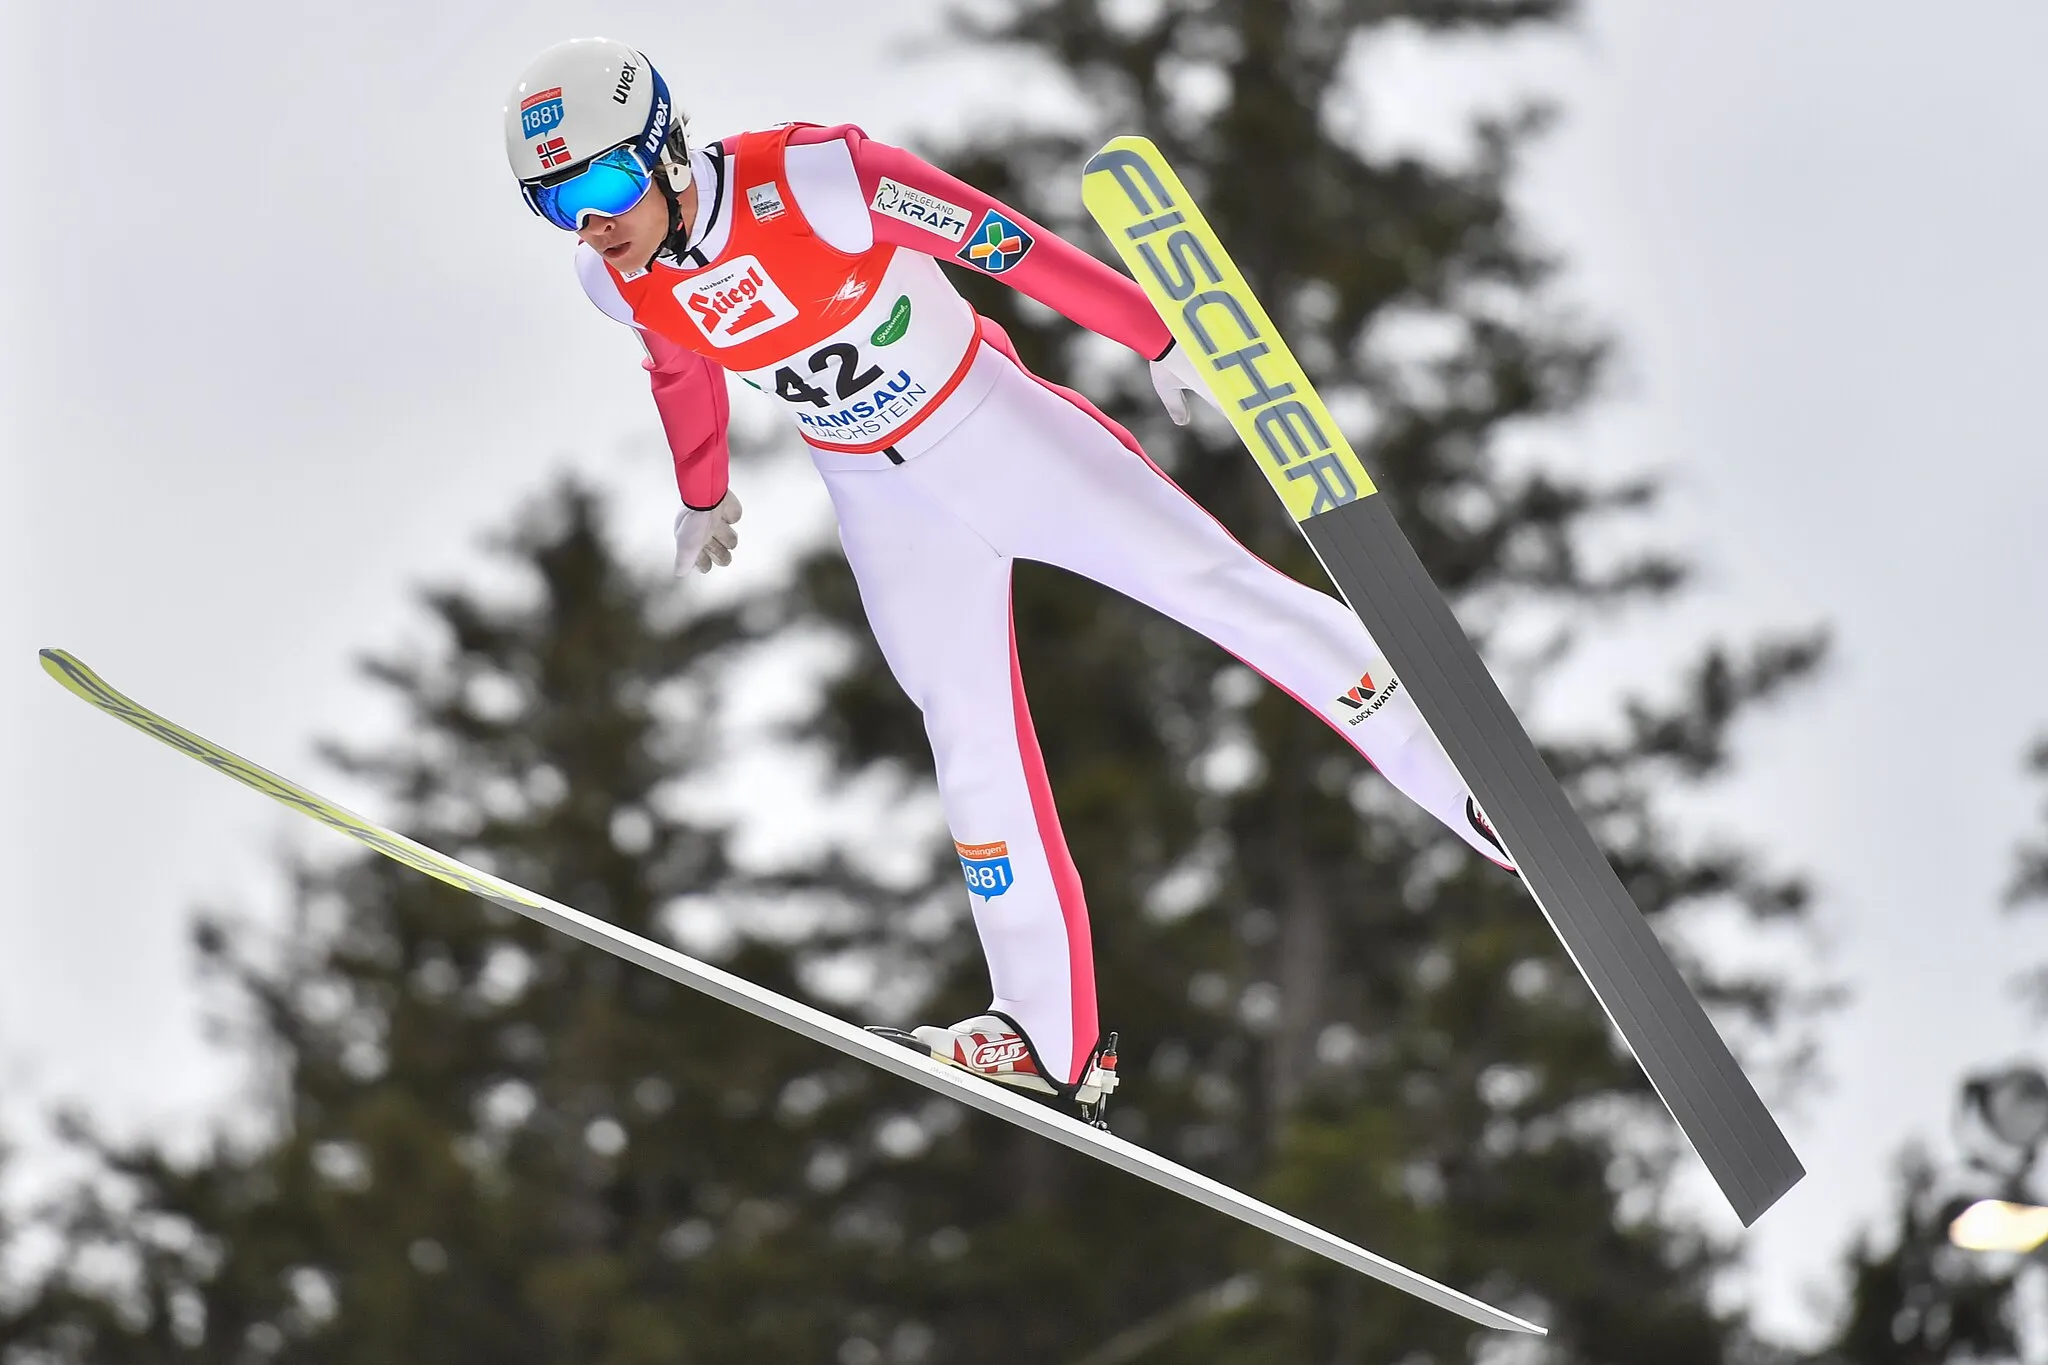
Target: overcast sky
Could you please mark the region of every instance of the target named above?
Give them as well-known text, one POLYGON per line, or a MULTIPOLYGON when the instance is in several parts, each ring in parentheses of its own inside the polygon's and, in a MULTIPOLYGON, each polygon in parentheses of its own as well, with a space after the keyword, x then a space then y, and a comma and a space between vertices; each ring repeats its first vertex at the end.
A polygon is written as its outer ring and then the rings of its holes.
MULTIPOLYGON (((674 495, 631 339, 581 299, 560 237, 527 214, 510 187, 497 132, 502 93, 531 52, 564 35, 603 31, 647 48, 704 134, 802 117, 907 140, 972 106, 1058 100, 1046 85, 988 104, 986 64, 905 57, 902 45, 934 25, 934 1, 548 4, 469 1, 281 8, 240 0, 172 7, 79 0, 30 12, 6 87, 21 137, 0 194, 6 260, 0 582, 0 838, 16 891, 0 909, 0 1128, 25 1138, 53 1101, 79 1100, 123 1130, 196 1131, 238 1076, 204 1045, 184 933, 199 902, 263 912, 289 816, 81 707, 39 674, 35 646, 69 647, 140 699, 268 764, 354 797, 310 757, 315 737, 388 735, 392 715, 352 674, 352 657, 420 634, 413 587, 477 570, 476 537, 567 464, 596 474, 628 500, 631 544, 660 556, 674 495)), ((1692 812, 1704 833, 1744 833, 1817 880, 1831 967, 1857 994, 1823 1034, 1828 1081, 1782 1111, 1813 1175, 1749 1235, 1757 1268, 1746 1281, 1771 1328, 1806 1333, 1845 1241, 1887 1198, 1889 1161, 1910 1135, 1941 1137, 1962 1069, 2040 1051, 2004 981, 2048 954, 2048 925, 1998 911, 2014 843, 2042 823, 2017 759, 2048 718, 2048 479, 2035 408, 2048 337, 2039 55, 2048 49, 2048 10, 2025 0, 1962 0, 1939 9, 1897 0, 1596 0, 1575 36, 1445 59, 1396 43, 1363 70, 1380 137, 1452 146, 1458 109, 1547 89, 1569 117, 1532 165, 1521 199, 1535 226, 1572 261, 1567 291, 1625 341, 1617 394, 1554 445, 1596 468, 1659 467, 1674 481, 1663 525, 1706 565, 1698 598, 1623 635, 1576 674, 1587 713, 1623 682, 1655 682, 1708 633, 1829 622, 1840 648, 1822 685, 1747 733, 1742 778, 1692 812)), ((740 573, 772 572, 779 546, 824 522, 822 493, 804 479, 753 496, 740 573)))

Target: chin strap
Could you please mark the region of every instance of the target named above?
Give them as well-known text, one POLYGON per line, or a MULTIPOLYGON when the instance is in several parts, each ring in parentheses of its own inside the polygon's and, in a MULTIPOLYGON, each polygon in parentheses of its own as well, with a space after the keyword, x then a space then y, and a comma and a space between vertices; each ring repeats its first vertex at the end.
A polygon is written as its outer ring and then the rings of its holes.
POLYGON ((655 182, 666 203, 668 212, 668 225, 666 234, 657 254, 678 257, 688 248, 682 225, 679 193, 674 187, 670 176, 660 176, 655 182))
POLYGON ((686 145, 679 125, 672 132, 664 145, 654 182, 668 206, 668 231, 657 254, 679 259, 689 247, 681 219, 680 196, 693 179, 686 145))

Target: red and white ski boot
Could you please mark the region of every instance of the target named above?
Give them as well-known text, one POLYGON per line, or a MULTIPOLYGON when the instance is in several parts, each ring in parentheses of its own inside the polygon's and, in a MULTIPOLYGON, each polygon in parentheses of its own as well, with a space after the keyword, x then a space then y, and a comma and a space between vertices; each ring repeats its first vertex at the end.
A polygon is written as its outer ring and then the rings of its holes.
POLYGON ((1108 1127, 1102 1115, 1108 1097, 1117 1085, 1116 1034, 1111 1033, 1090 1057, 1078 1083, 1055 1083, 1042 1065, 1029 1038, 1011 1017, 992 1011, 948 1026, 927 1025, 908 1031, 876 1027, 869 1031, 986 1079, 1018 1089, 1072 1101, 1079 1107, 1082 1119, 1098 1127, 1108 1127))

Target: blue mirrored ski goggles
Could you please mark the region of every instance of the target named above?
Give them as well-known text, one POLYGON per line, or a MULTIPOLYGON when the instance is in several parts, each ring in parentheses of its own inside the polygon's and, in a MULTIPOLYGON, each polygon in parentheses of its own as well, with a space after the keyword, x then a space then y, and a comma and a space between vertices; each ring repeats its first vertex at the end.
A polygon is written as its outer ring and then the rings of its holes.
POLYGON ((634 146, 626 145, 601 154, 556 183, 522 182, 522 192, 532 210, 556 226, 571 232, 578 230, 587 215, 616 216, 632 208, 645 196, 653 183, 652 175, 634 146))

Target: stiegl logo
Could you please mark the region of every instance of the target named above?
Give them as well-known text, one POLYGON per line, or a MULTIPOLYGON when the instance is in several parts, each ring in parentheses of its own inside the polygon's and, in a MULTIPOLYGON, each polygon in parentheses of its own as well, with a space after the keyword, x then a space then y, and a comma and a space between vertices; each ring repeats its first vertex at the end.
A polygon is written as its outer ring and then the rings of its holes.
POLYGON ((752 270, 728 287, 709 293, 699 291, 691 293, 685 300, 707 332, 722 330, 735 334, 749 329, 772 316, 770 310, 758 300, 765 281, 760 270, 752 270), (726 318, 739 309, 737 317, 726 318))
POLYGON ((754 256, 746 255, 692 275, 676 287, 675 296, 710 343, 723 349, 751 340, 795 318, 799 312, 754 256))

